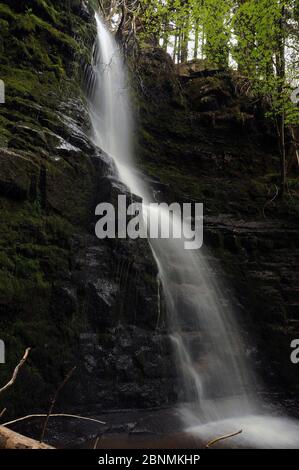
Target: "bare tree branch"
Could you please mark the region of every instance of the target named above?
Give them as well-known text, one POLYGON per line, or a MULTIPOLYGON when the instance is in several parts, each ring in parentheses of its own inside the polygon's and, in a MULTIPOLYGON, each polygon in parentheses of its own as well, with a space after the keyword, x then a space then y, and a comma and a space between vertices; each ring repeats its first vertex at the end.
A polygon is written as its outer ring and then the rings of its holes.
POLYGON ((210 448, 212 446, 216 443, 223 440, 227 439, 240 434, 244 431, 240 430, 236 432, 230 434, 224 435, 211 441, 207 443, 206 448, 210 448))
POLYGON ((41 435, 40 442, 43 442, 49 418, 52 413, 54 407, 59 393, 69 380, 73 374, 77 367, 73 367, 68 373, 64 379, 58 387, 51 401, 49 410, 44 423, 41 435))
POLYGON ((102 421, 92 418, 76 415, 63 413, 58 413, 56 414, 49 414, 51 415, 45 414, 33 414, 22 417, 2 424, 1 426, 6 427, 19 422, 29 419, 37 417, 62 417, 78 419, 94 422, 105 425, 107 423, 102 421))
POLYGON ((19 371, 22 367, 26 361, 28 357, 30 350, 30 348, 27 348, 22 359, 21 360, 14 370, 11 380, 3 387, 0 390, 0 394, 2 393, 9 388, 14 384, 18 375, 19 371))
POLYGON ((98 436, 95 441, 95 443, 93 447, 93 449, 98 449, 98 445, 100 441, 101 437, 102 436, 98 436))

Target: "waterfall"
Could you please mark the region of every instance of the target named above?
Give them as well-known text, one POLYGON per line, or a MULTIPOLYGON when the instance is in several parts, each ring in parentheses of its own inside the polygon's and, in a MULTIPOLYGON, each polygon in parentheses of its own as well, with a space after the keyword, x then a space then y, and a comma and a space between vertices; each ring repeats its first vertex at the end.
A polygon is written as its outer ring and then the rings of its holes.
MULTIPOLYGON (((239 439, 254 447, 259 445, 268 447, 283 446, 295 447, 299 445, 299 427, 297 423, 288 419, 263 416, 260 404, 255 395, 253 384, 255 380, 246 363, 245 350, 233 312, 215 278, 213 267, 208 263, 209 254, 202 248, 196 251, 185 250, 183 240, 170 238, 171 239, 149 239, 153 254, 159 269, 159 279, 162 285, 168 313, 168 326, 179 368, 182 387, 181 402, 183 403, 182 412, 188 431, 207 437, 213 437, 242 428, 244 432, 239 439)), ((100 17, 96 14, 97 30, 97 42, 94 54, 93 72, 96 78, 96 85, 89 106, 95 144, 101 148, 113 158, 121 179, 133 193, 142 197, 144 202, 144 211, 160 210, 161 225, 168 224, 170 215, 166 209, 153 209, 150 205, 150 191, 138 175, 134 167, 131 141, 133 122, 130 105, 128 79, 121 55, 113 36, 106 27, 100 17)), ((182 224, 181 219, 174 217, 174 224, 182 224)))

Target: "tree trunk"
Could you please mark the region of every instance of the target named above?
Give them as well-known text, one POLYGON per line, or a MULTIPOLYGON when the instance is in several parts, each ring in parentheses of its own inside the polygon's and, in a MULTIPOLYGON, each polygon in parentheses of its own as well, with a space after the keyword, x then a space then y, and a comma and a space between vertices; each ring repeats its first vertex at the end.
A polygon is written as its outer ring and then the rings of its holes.
POLYGON ((181 63, 182 62, 181 58, 182 60, 182 31, 180 28, 178 36, 178 50, 177 54, 178 58, 178 63, 181 63))
POLYGON ((286 156, 285 135, 285 116, 284 111, 281 116, 280 136, 281 144, 281 183, 280 194, 281 198, 283 198, 286 188, 286 156))
POLYGON ((173 54, 173 60, 175 63, 177 54, 178 46, 178 33, 176 30, 175 35, 174 43, 173 54))
POLYGON ((190 19, 189 17, 185 20, 182 35, 181 57, 181 62, 186 62, 188 59, 188 53, 189 33, 190 23, 190 19))
MULTIPOLYGON (((294 130, 292 126, 290 126, 290 130, 292 139, 292 143, 294 148, 294 159, 295 159, 297 163, 297 167, 299 167, 299 152, 296 138, 294 130)), ((290 168, 291 170, 291 167, 290 168)))
POLYGON ((162 47, 165 52, 167 52, 167 49, 169 41, 169 22, 168 15, 165 15, 163 23, 163 33, 162 38, 163 40, 162 47))
POLYGON ((195 28, 195 40, 194 55, 194 59, 197 59, 198 55, 199 41, 199 21, 197 18, 195 28))
POLYGON ((24 436, 8 429, 6 427, 0 426, 0 449, 54 449, 53 447, 24 436))
POLYGON ((204 60, 205 56, 205 30, 203 25, 202 29, 201 46, 201 59, 204 60))
MULTIPOLYGON (((278 85, 278 90, 279 96, 283 96, 286 69, 285 48, 285 7, 282 1, 281 8, 281 15, 279 23, 278 47, 278 51, 276 59, 277 65, 277 75, 279 80, 278 85)), ((286 187, 286 156, 285 133, 285 112, 282 108, 280 119, 280 124, 279 135, 280 139, 281 167, 281 178, 280 197, 282 198, 284 195, 286 187)))

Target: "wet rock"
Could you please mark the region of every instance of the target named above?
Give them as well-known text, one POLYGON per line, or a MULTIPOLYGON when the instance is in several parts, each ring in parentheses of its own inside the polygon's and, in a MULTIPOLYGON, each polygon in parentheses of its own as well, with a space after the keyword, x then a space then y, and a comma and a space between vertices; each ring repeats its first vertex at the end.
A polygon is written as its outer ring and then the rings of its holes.
POLYGON ((72 286, 57 286, 53 288, 52 294, 52 298, 53 306, 55 306, 52 313, 56 316, 57 314, 62 319, 65 315, 69 316, 73 315, 76 311, 78 303, 77 298, 77 294, 75 288, 72 286))
POLYGON ((87 355, 85 356, 84 357, 84 363, 86 368, 89 373, 92 373, 96 371, 97 363, 97 362, 94 356, 92 355, 87 355))
MULTIPOLYGON (((33 2, 33 17, 42 21, 46 27, 35 31, 33 51, 30 34, 20 40, 15 35, 13 19, 2 34, 4 55, 0 52, 5 68, 8 99, 4 109, 4 117, 0 121, 0 129, 8 148, 0 150, 0 179, 1 233, 5 234, 0 250, 0 310, 8 347, 15 352, 0 373, 3 382, 28 343, 32 348, 32 367, 26 370, 16 397, 23 396, 22 401, 9 399, 11 414, 25 413, 38 407, 43 411, 48 405, 48 399, 71 368, 77 364, 77 370, 61 394, 60 403, 64 410, 90 403, 106 408, 118 408, 126 405, 146 407, 160 405, 163 396, 171 402, 171 386, 166 390, 158 375, 153 380, 135 359, 139 350, 145 343, 156 352, 160 342, 165 343, 165 333, 155 331, 158 315, 157 267, 147 240, 98 240, 95 235, 95 207, 102 201, 115 203, 119 194, 128 195, 128 201, 141 201, 119 182, 119 175, 111 157, 93 145, 86 99, 80 86, 81 72, 77 64, 88 64, 95 36, 94 14, 88 2, 77 1, 55 3, 55 10, 61 21, 54 21, 51 7, 44 8, 41 2, 33 2), (21 51, 32 51, 29 56, 21 51)), ((11 16, 21 22, 26 11, 19 1, 7 4, 11 16)), ((161 367, 161 378, 165 380, 166 372, 161 367)))
POLYGON ((96 281, 88 283, 87 288, 87 294, 88 302, 87 309, 88 315, 91 319, 92 323, 97 324, 101 327, 111 327, 116 326, 118 319, 114 312, 115 310, 116 296, 118 292, 118 288, 116 284, 108 281, 107 279, 99 278, 96 281))
MULTIPOLYGON (((298 259, 299 222, 298 215, 298 190, 292 191, 293 206, 276 198, 274 202, 267 204, 276 193, 274 184, 278 185, 279 154, 272 123, 265 119, 265 109, 242 93, 233 75, 217 69, 204 61, 192 61, 169 68, 169 59, 160 51, 149 49, 140 56, 140 70, 144 78, 142 91, 136 84, 139 106, 139 158, 143 170, 149 178, 165 184, 162 197, 169 202, 204 202, 204 246, 213 254, 205 253, 211 263, 208 274, 212 280, 217 276, 222 281, 219 295, 221 306, 234 308, 248 348, 257 351, 252 357, 252 364, 271 385, 279 383, 298 391, 298 378, 294 374, 289 357, 291 339, 299 335, 298 325, 295 320, 297 311, 298 259), (154 118, 159 112, 159 124, 154 118), (184 106, 179 107, 178 96, 184 106), (172 98, 175 92, 178 99, 172 98), (158 77, 157 68, 161 70, 158 77)), ((184 314, 182 326, 186 334, 192 334, 196 327, 187 312, 192 311, 192 298, 181 296, 178 301, 184 314)), ((171 276, 179 294, 181 281, 171 276)), ((291 177, 296 181, 298 176, 293 173, 291 177)))
POLYGON ((117 357, 115 366, 116 370, 116 376, 117 380, 125 381, 128 382, 137 381, 138 379, 138 374, 133 361, 132 357, 128 355, 122 355, 119 357, 117 357))
POLYGON ((173 350, 169 351, 169 355, 161 355, 161 353, 154 352, 151 345, 147 347, 142 347, 136 354, 136 360, 143 373, 145 377, 148 377, 153 379, 157 379, 161 377, 170 377, 171 379, 176 376, 177 371, 173 363, 173 350))
POLYGON ((76 14, 78 14, 83 20, 91 23, 92 21, 92 10, 87 0, 75 0, 72 4, 72 8, 76 14))
POLYGON ((31 192, 35 190, 34 186, 37 184, 39 169, 38 167, 30 158, 10 150, 0 149, 0 191, 2 195, 16 199, 25 199, 29 197, 31 192))

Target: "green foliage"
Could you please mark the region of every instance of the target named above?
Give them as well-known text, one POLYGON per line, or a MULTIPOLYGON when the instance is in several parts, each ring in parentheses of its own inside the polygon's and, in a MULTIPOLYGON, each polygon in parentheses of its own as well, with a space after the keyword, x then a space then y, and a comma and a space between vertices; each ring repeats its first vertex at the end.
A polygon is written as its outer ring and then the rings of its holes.
POLYGON ((202 27, 205 33, 205 42, 203 45, 203 52, 208 60, 217 65, 224 66, 228 66, 229 56, 229 42, 231 35, 230 25, 231 9, 234 3, 230 0, 211 0, 207 2, 203 2, 202 17, 202 27))
POLYGON ((295 4, 293 0, 247 0, 239 5, 232 19, 232 26, 236 34, 237 42, 232 48, 232 54, 241 73, 249 78, 252 84, 252 89, 255 94, 268 97, 271 105, 271 116, 275 118, 283 113, 287 124, 295 124, 299 122, 299 109, 290 99, 292 88, 297 72, 295 64, 287 58, 292 48, 296 46, 294 38, 291 38, 290 31, 299 28, 295 21, 295 4))
POLYGON ((140 37, 143 41, 161 45, 170 53, 177 62, 184 62, 191 57, 205 59, 208 64, 221 68, 236 67, 239 76, 249 84, 247 91, 251 96, 267 103, 267 116, 274 121, 278 132, 281 161, 281 195, 286 188, 286 139, 286 127, 299 124, 299 106, 291 100, 292 91, 299 83, 298 69, 299 63, 299 18, 298 0, 144 0, 140 20, 142 25, 140 37))
POLYGON ((143 28, 141 33, 145 39, 150 36, 163 41, 163 46, 172 45, 174 49, 173 55, 179 60, 187 58, 185 49, 189 49, 190 55, 190 43, 193 43, 194 51, 194 55, 197 56, 199 49, 199 42, 201 42, 200 46, 202 55, 206 56, 209 61, 221 66, 228 66, 229 42, 231 32, 229 28, 231 9, 233 4, 233 0, 146 0, 141 4, 144 5, 142 19, 143 28))

